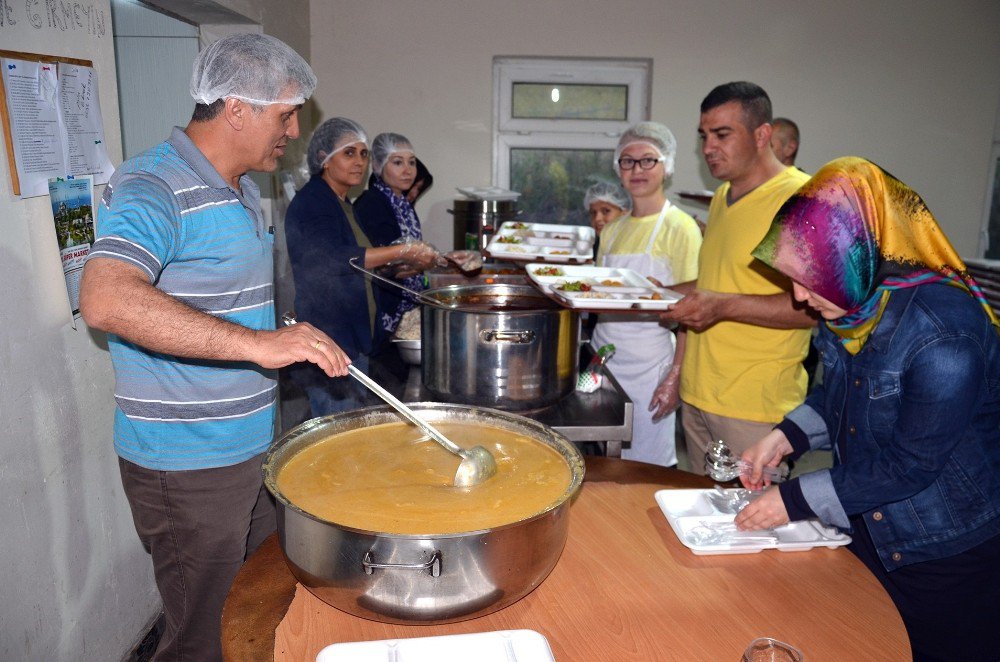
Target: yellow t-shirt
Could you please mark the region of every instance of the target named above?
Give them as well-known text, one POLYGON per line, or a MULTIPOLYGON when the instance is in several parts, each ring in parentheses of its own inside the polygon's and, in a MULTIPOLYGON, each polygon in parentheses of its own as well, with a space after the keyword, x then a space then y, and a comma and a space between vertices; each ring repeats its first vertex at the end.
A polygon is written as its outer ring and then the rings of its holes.
MULTIPOLYGON (((806 354, 810 337, 810 329, 782 330, 723 320, 702 332, 689 331, 681 378, 680 396, 684 401, 709 413, 758 422, 779 422, 784 415, 803 401, 808 379, 801 363, 806 354)), ((751 256, 751 252, 764 236, 779 208, 810 177, 796 168, 790 167, 730 205, 726 204, 729 182, 718 188, 711 202, 699 264, 698 287, 705 290, 756 295, 775 294, 792 289, 789 280, 751 256)))
MULTIPOLYGON (((664 285, 694 280, 698 273, 698 256, 702 241, 701 233, 694 219, 676 206, 671 206, 649 253, 668 262, 672 271, 672 279, 664 285)), ((623 216, 608 224, 602 232, 596 262, 601 265, 604 255, 645 254, 659 217, 660 211, 644 217, 623 216)), ((641 274, 645 276, 653 275, 657 277, 661 274, 641 274)))

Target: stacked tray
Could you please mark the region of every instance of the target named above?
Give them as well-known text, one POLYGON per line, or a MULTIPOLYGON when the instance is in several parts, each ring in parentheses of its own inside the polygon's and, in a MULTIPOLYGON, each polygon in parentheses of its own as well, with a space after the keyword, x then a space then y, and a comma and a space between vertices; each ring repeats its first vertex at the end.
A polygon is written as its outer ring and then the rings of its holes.
POLYGON ((527 274, 537 287, 564 306, 592 310, 664 310, 671 304, 681 299, 682 295, 666 288, 659 288, 633 270, 622 268, 583 266, 556 266, 540 263, 529 263, 526 267, 527 274))
MULTIPOLYGON (((655 493, 655 499, 681 543, 698 555, 744 554, 761 552, 766 549, 775 549, 786 552, 809 550, 818 547, 836 548, 850 543, 852 538, 831 527, 826 527, 817 520, 809 520, 794 522, 763 532, 736 533, 720 541, 704 542, 704 536, 699 536, 700 531, 717 529, 734 521, 735 513, 725 507, 726 501, 718 498, 718 490, 690 490, 660 490, 655 493)), ((723 490, 729 494, 737 490, 723 490)))
POLYGON ((390 660, 397 662, 438 662, 442 660, 469 660, 474 659, 478 662, 552 662, 554 658, 547 640, 543 635, 533 630, 524 629, 473 633, 374 641, 363 641, 332 644, 321 650, 315 662, 383 662, 390 660))
POLYGON ((502 224, 496 234, 491 237, 485 251, 491 257, 505 260, 570 264, 580 264, 593 261, 593 248, 596 236, 593 228, 587 226, 529 223, 508 221, 502 224))

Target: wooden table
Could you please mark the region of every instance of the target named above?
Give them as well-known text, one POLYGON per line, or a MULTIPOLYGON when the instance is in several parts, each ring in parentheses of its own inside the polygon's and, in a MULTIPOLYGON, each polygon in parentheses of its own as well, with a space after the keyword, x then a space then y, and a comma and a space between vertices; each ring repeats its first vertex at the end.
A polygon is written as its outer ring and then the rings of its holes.
POLYGON ((614 458, 587 457, 587 475, 577 502, 572 505, 569 539, 558 565, 540 587, 512 606, 484 617, 446 625, 393 625, 357 618, 323 603, 297 583, 285 564, 276 536, 271 536, 247 562, 234 582, 223 612, 223 650, 226 660, 313 660, 322 647, 335 642, 387 639, 527 628, 544 634, 559 662, 590 660, 738 660, 747 643, 759 636, 772 636, 802 649, 808 662, 859 660, 910 660, 910 650, 902 620, 881 585, 848 550, 819 548, 804 552, 766 551, 747 555, 697 556, 679 542, 655 502, 654 493, 661 488, 710 488, 708 479, 683 472, 614 458))

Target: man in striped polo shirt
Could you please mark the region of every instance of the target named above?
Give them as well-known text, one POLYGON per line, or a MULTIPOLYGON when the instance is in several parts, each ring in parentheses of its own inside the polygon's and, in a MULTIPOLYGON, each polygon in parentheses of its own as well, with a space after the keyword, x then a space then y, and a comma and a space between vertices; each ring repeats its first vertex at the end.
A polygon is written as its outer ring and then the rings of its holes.
POLYGON ((186 129, 175 128, 166 141, 122 164, 106 187, 97 218, 97 238, 85 268, 81 288, 81 310, 88 326, 106 331, 116 378, 114 440, 124 487, 139 536, 151 555, 167 622, 155 659, 220 660, 220 613, 231 582, 248 554, 275 529, 274 506, 262 484, 261 458, 275 436, 276 369, 302 360, 315 363, 331 376, 345 376, 350 359, 328 336, 307 323, 276 329, 273 299, 272 235, 264 223, 258 191, 247 171, 273 171, 289 140, 299 137, 297 112, 317 83, 310 66, 287 45, 267 35, 241 34, 227 37, 202 50, 195 63, 190 90, 197 106, 186 129))

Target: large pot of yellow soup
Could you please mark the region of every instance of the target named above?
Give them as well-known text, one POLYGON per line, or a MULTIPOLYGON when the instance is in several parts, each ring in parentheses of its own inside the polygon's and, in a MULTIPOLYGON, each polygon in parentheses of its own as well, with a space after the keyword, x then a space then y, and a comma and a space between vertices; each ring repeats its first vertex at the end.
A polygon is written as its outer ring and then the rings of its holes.
POLYGON ((516 414, 467 405, 419 403, 409 406, 462 447, 484 445, 497 459, 498 473, 480 485, 461 489, 452 485, 459 460, 387 407, 373 407, 310 420, 288 432, 270 449, 263 467, 265 484, 277 500, 279 541, 295 578, 320 599, 341 610, 365 618, 394 623, 442 623, 478 617, 513 604, 538 586, 555 566, 566 542, 570 506, 585 476, 583 458, 573 443, 546 426, 516 414))

